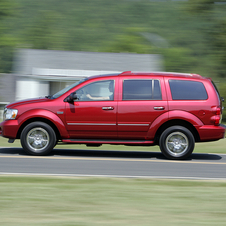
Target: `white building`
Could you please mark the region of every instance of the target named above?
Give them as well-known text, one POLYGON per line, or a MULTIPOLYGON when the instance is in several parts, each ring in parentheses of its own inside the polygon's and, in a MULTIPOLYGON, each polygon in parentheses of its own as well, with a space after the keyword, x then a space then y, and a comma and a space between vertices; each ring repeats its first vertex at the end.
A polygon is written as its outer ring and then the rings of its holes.
POLYGON ((163 69, 162 59, 160 55, 148 54, 118 53, 81 52, 66 51, 46 50, 22 49, 18 49, 15 55, 14 66, 13 70, 16 77, 16 84, 15 99, 18 100, 43 96, 53 94, 73 82, 82 78, 93 75, 106 74, 128 71, 162 71, 163 69))

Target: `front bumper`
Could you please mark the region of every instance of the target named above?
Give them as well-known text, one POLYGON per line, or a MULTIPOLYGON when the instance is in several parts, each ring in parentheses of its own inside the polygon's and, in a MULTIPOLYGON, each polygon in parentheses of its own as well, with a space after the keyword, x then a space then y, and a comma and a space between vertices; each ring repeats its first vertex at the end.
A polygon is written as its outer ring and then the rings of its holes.
POLYGON ((17 120, 7 120, 0 123, 0 136, 7 138, 16 139, 19 128, 19 125, 17 120))

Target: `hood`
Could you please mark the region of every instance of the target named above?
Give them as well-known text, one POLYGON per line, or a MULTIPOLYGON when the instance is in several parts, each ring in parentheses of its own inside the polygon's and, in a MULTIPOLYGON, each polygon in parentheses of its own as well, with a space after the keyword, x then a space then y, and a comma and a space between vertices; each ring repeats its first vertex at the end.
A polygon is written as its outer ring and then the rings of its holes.
POLYGON ((19 105, 20 106, 26 104, 38 103, 43 102, 48 102, 52 100, 47 98, 41 97, 40 98, 28 99, 15 102, 9 104, 4 107, 9 108, 15 108, 19 105))

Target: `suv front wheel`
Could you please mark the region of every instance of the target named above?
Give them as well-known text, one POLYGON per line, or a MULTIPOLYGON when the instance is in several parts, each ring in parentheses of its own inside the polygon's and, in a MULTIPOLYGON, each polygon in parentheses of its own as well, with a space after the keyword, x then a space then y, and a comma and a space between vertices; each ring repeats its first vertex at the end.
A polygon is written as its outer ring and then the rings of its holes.
POLYGON ((161 151, 165 156, 166 157, 170 159, 175 159, 179 160, 182 159, 186 159, 192 153, 194 149, 195 141, 193 134, 186 128, 182 126, 173 126, 168 128, 162 133, 160 137, 159 144, 161 151))
POLYGON ((56 144, 56 135, 52 127, 45 123, 41 122, 33 122, 29 124, 23 129, 20 139, 21 140, 21 144, 24 150, 28 153, 34 155, 45 155, 51 152, 54 147, 56 144))

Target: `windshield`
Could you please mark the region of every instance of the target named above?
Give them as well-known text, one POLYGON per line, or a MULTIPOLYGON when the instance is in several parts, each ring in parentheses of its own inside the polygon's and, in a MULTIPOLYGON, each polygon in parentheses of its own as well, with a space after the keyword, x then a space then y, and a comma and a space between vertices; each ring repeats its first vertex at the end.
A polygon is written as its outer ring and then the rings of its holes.
POLYGON ((66 87, 58 92, 52 96, 52 99, 58 98, 59 97, 71 89, 80 84, 88 79, 89 78, 85 78, 81 80, 76 82, 77 83, 74 83, 66 87))

